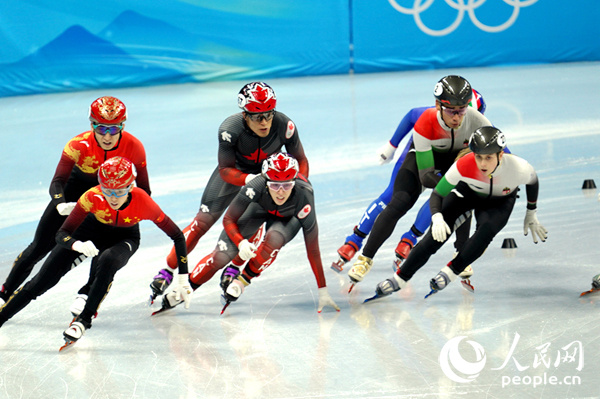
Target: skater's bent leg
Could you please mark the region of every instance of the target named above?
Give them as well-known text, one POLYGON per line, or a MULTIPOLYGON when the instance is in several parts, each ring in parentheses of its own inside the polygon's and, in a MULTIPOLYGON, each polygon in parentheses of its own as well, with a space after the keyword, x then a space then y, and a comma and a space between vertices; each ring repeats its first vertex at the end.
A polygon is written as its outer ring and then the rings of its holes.
POLYGON ((59 247, 55 247, 46 260, 37 274, 20 289, 14 293, 0 310, 0 324, 2 324, 24 308, 33 300, 55 286, 66 273, 70 270, 70 266, 73 261, 78 255, 76 252, 59 247))
POLYGON ((98 255, 96 276, 91 286, 86 304, 79 317, 89 323, 107 294, 117 271, 126 265, 129 260, 138 249, 139 242, 135 240, 123 240, 117 244, 104 250, 98 255))
POLYGON ((417 200, 421 190, 421 186, 417 175, 407 169, 402 168, 398 173, 394 193, 389 205, 384 209, 376 220, 371 233, 363 250, 363 255, 369 258, 373 258, 381 246, 392 234, 398 221, 414 204, 417 200))
POLYGON ((9 274, 3 286, 3 290, 2 297, 6 296, 5 300, 19 287, 23 284, 37 263, 41 260, 56 246, 55 237, 56 232, 60 227, 66 218, 58 213, 54 205, 50 203, 45 210, 36 229, 33 241, 28 246, 25 250, 18 255, 13 264, 9 274))
POLYGON ((433 237, 430 229, 424 236, 422 240, 413 248, 408 257, 397 272, 397 273, 402 279, 406 281, 410 280, 413 276, 422 266, 426 264, 430 257, 438 251, 443 246, 445 242, 436 241, 433 237))
MULTIPOLYGON (((221 213, 217 214, 207 213, 199 211, 192 222, 182 230, 186 239, 186 246, 188 254, 194 250, 201 237, 214 225, 221 215, 221 213)), ((167 257, 167 263, 170 268, 174 270, 177 268, 177 258, 174 245, 167 257)))

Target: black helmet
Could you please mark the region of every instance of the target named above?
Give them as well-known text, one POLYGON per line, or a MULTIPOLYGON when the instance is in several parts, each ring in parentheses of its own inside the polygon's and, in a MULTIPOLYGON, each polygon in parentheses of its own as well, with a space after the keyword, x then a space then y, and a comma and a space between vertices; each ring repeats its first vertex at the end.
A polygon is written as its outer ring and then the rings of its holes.
POLYGON ((456 75, 450 75, 441 79, 436 85, 434 89, 434 96, 442 105, 449 106, 465 106, 472 100, 473 92, 470 83, 463 77, 456 75))
POLYGON ((506 143, 505 135, 498 129, 492 126, 485 126, 477 129, 471 136, 469 142, 469 147, 471 151, 477 154, 494 154, 504 150, 506 143))

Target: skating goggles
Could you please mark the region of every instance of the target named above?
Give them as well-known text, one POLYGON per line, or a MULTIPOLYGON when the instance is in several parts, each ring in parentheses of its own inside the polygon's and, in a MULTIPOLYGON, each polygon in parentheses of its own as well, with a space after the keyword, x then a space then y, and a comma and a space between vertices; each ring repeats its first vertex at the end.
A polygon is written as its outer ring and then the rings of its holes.
POLYGON ((103 136, 107 134, 107 133, 111 135, 112 136, 116 135, 122 132, 123 128, 123 124, 113 125, 107 125, 95 123, 92 123, 92 126, 95 132, 103 136))
POLYGON ((267 184, 268 188, 274 191, 280 191, 278 190, 282 189, 285 191, 289 191, 290 190, 294 187, 295 183, 295 181, 281 182, 268 181, 267 184))
POLYGON ((457 109, 455 108, 449 108, 442 105, 441 107, 443 111, 446 115, 451 116, 451 117, 456 115, 459 116, 464 116, 467 112, 468 105, 457 109))
POLYGON ((107 197, 109 197, 113 196, 117 198, 118 198, 122 197, 128 194, 131 187, 131 185, 130 185, 125 188, 117 189, 109 189, 102 186, 100 186, 101 188, 102 193, 107 197))
POLYGON ((275 114, 275 110, 271 110, 271 111, 260 113, 250 113, 246 112, 246 114, 250 120, 254 121, 255 122, 260 122, 264 119, 265 121, 269 121, 272 120, 275 114))

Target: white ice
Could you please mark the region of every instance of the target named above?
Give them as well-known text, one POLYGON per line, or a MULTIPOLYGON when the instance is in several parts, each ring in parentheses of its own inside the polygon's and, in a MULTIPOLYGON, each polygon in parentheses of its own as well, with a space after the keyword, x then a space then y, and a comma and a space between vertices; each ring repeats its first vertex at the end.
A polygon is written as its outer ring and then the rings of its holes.
MULTIPOLYGON (((582 190, 583 180, 594 179, 600 185, 600 132, 600 63, 565 64, 333 76, 271 80, 278 97, 278 109, 292 118, 298 126, 311 166, 310 177, 316 192, 323 263, 331 297, 342 307, 339 313, 329 308, 317 314, 317 288, 300 235, 283 250, 275 264, 249 286, 241 298, 220 315, 218 275, 195 293, 190 310, 179 308, 153 318, 146 302, 153 275, 164 266, 171 240, 150 222, 143 222, 141 249, 118 274, 91 330, 72 349, 59 354, 63 331, 70 322, 69 306, 88 275, 88 260, 0 328, 0 398, 354 398, 377 397, 430 398, 530 398, 599 397, 600 340, 598 296, 579 298, 579 293, 590 288, 591 278, 600 272, 598 241, 600 210, 597 190, 582 190), (400 221, 391 239, 378 252, 372 272, 348 295, 348 275, 329 269, 337 250, 369 204, 387 186, 392 166, 378 166, 375 151, 390 138, 402 116, 412 107, 433 104, 432 88, 440 77, 454 72, 463 75, 485 96, 488 118, 506 133, 510 149, 534 165, 540 177, 539 219, 549 231, 548 242, 534 245, 530 236, 523 236, 524 191, 508 224, 474 266, 474 295, 455 284, 425 300, 429 279, 452 258, 452 244, 445 245, 413 278, 408 288, 390 297, 367 304, 361 302, 373 294, 376 283, 392 275, 393 249, 427 195, 400 221), (505 238, 514 238, 519 247, 510 254, 500 247, 505 238), (448 356, 449 340, 462 337, 462 342, 448 356), (466 383, 453 381, 454 376, 472 379, 466 383), (446 372, 447 358, 454 368, 446 372)), ((142 140, 146 148, 154 199, 183 229, 196 213, 204 186, 217 161, 217 125, 236 110, 236 93, 245 82, 227 82, 0 98, 0 123, 4 150, 0 162, 0 280, 4 280, 16 255, 28 245, 48 199, 48 186, 65 142, 88 127, 86 111, 93 98, 109 94, 120 98, 128 105, 127 129, 142 140)), ((213 248, 221 228, 220 222, 205 236, 190 257, 191 267, 213 248)))

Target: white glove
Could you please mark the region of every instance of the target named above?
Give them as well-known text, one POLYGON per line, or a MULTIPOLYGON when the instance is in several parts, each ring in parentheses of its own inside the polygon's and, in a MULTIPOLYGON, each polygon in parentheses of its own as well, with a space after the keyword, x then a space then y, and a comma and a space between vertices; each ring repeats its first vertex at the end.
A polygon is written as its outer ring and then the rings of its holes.
POLYGON ((239 252, 238 254, 241 259, 245 261, 255 257, 256 256, 255 252, 257 249, 256 245, 250 243, 247 239, 243 239, 238 246, 239 252))
POLYGON ((189 309, 192 297, 193 291, 189 283, 188 274, 179 274, 178 277, 178 286, 174 289, 175 293, 175 297, 176 301, 183 301, 185 309, 189 309))
POLYGON ((536 215, 536 210, 527 209, 524 221, 524 235, 527 236, 528 234, 528 230, 531 230, 534 243, 538 244, 538 237, 543 243, 547 238, 547 231, 539 222, 536 215))
POLYGON ((97 256, 99 252, 92 241, 88 241, 90 240, 84 242, 77 240, 72 244, 72 248, 73 250, 81 253, 88 257, 92 257, 97 256))
POLYGON ((59 203, 56 207, 57 210, 59 214, 65 216, 69 215, 74 208, 76 204, 76 202, 70 202, 66 203, 59 203))
POLYGON ((326 306, 331 306, 339 312, 340 310, 339 306, 336 304, 330 296, 328 292, 327 287, 323 287, 318 289, 318 296, 319 300, 318 309, 318 313, 321 313, 322 309, 326 306))
POLYGON ((433 215, 431 219, 432 221, 432 225, 431 229, 432 231, 432 235, 435 240, 439 242, 445 242, 447 238, 452 232, 451 230, 445 221, 442 214, 438 212, 433 215))
POLYGON ((378 150, 379 158, 379 162, 381 165, 389 163, 393 158, 396 148, 388 141, 387 143, 378 150))
POLYGON ((246 185, 252 180, 259 175, 255 174, 248 174, 245 179, 245 185, 246 185))

